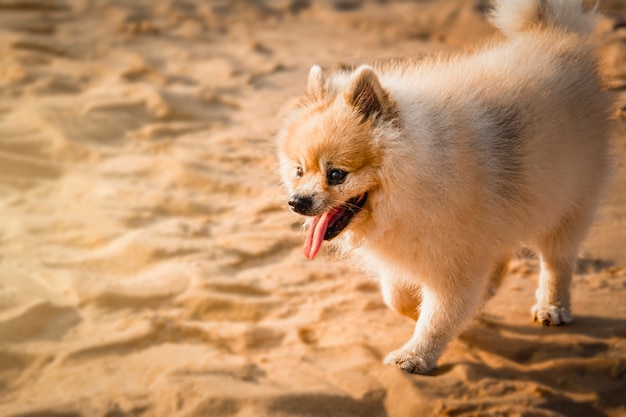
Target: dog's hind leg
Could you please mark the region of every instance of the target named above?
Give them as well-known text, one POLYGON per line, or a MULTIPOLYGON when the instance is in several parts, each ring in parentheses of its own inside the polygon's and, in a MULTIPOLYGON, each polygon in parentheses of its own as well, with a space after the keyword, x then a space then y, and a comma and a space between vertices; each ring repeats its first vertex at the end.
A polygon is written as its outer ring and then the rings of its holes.
POLYGON ((489 276, 486 290, 485 295, 485 301, 486 301, 493 297, 500 286, 502 282, 508 271, 508 266, 511 259, 511 254, 507 254, 500 257, 494 265, 492 270, 489 276))
POLYGON ((558 225, 546 236, 536 243, 540 252, 541 269, 538 288, 536 292, 536 303, 532 309, 534 320, 545 326, 556 326, 566 324, 572 321, 570 309, 570 285, 575 266, 578 249, 591 221, 591 210, 586 211, 582 210, 572 216, 564 217, 558 225))

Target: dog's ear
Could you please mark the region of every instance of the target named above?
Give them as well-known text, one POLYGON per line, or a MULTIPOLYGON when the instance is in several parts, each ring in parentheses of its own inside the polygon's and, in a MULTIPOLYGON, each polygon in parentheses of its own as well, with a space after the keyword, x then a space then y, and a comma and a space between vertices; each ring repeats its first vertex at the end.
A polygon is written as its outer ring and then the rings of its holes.
POLYGON ((389 120, 395 116, 395 104, 387 91, 381 85, 377 75, 370 66, 363 65, 358 68, 352 76, 349 85, 344 94, 345 99, 347 103, 355 108, 359 114, 363 115, 363 121, 370 119, 375 120, 381 117, 384 119, 389 120))
POLYGON ((316 65, 311 67, 308 76, 308 83, 307 88, 309 95, 316 99, 320 99, 323 98, 325 91, 325 80, 324 75, 320 66, 316 65))

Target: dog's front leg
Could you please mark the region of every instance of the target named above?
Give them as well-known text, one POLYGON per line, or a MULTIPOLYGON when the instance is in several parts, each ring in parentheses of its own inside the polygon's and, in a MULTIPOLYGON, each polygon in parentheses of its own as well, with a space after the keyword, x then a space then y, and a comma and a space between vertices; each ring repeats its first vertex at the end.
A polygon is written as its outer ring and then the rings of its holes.
POLYGON ((443 352, 446 346, 456 335, 462 324, 471 318, 474 311, 481 302, 484 284, 480 279, 473 282, 465 282, 453 281, 448 285, 439 286, 435 288, 428 286, 422 286, 422 299, 421 312, 412 338, 400 349, 390 353, 385 360, 386 364, 395 365, 407 373, 426 374, 435 368, 437 361, 443 352))
POLYGON ((398 313, 417 321, 419 316, 421 297, 419 287, 415 285, 409 285, 404 283, 392 275, 383 275, 380 280, 381 290, 384 302, 391 308, 398 313))

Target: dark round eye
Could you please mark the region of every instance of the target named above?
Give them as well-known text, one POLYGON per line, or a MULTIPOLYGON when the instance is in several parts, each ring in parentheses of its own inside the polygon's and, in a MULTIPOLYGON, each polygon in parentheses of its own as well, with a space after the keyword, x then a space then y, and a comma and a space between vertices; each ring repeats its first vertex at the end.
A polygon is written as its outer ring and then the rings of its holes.
POLYGON ((333 168, 328 171, 327 176, 327 180, 329 185, 337 185, 343 183, 348 173, 344 171, 339 169, 333 168))
POLYGON ((296 170, 296 178, 301 178, 303 175, 303 169, 301 167, 297 167, 296 170))

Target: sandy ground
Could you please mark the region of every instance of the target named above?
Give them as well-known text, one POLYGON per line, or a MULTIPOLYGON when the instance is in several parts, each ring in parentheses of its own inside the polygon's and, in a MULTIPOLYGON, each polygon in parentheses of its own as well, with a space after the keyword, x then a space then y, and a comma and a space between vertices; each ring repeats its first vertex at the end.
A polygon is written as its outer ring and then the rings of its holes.
MULTIPOLYGON (((494 32, 484 20, 482 2, 362 2, 253 1, 0 0, 0 416, 242 416, 626 416, 626 140, 623 129, 616 141, 616 176, 601 212, 601 218, 585 246, 573 284, 575 323, 563 328, 540 328, 529 320, 539 263, 531 256, 518 256, 501 290, 446 352, 434 377, 409 375, 381 364, 382 357, 409 337, 413 324, 384 307, 376 283, 348 262, 323 253, 313 263, 303 258, 301 221, 289 212, 276 175, 272 138, 281 105, 303 89, 308 68, 314 63, 329 68, 377 59, 451 51, 477 43, 494 32)), ((626 4, 606 0, 598 38, 618 103, 615 113, 626 115, 626 4)))

